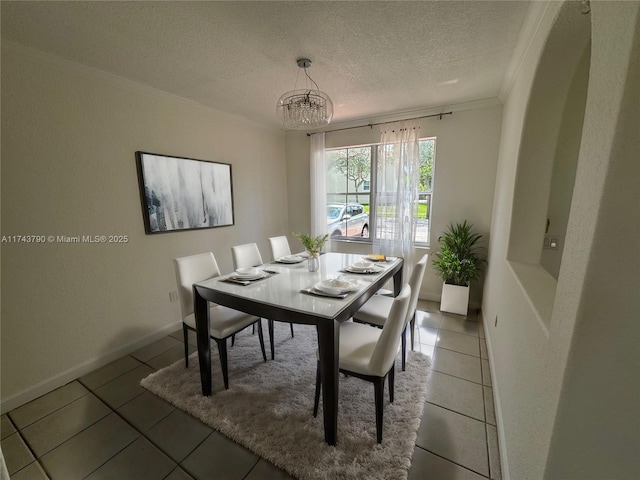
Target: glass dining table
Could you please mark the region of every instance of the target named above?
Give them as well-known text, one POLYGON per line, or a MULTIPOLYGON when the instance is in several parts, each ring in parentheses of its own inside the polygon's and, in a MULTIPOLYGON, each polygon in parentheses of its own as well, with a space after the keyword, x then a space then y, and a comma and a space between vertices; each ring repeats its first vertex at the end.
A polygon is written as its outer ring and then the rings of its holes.
MULTIPOLYGON (((306 260, 296 264, 269 263, 256 268, 268 272, 265 277, 255 281, 238 283, 230 281, 230 274, 194 283, 194 303, 197 334, 198 357, 203 395, 210 396, 212 390, 209 309, 208 302, 213 302, 267 319, 292 323, 316 325, 317 329, 320 372, 322 381, 324 434, 326 443, 336 445, 338 426, 339 344, 340 324, 350 319, 355 312, 392 277, 394 285, 394 295, 398 294, 402 285, 403 258, 389 256, 386 262, 377 262, 375 271, 349 273, 350 266, 363 260, 363 254, 344 254, 331 252, 320 256, 320 269, 315 272, 308 272, 306 260), (318 282, 343 276, 357 283, 357 287, 343 298, 324 296, 312 288, 318 282)), ((303 352, 310 355, 315 352, 303 352)))

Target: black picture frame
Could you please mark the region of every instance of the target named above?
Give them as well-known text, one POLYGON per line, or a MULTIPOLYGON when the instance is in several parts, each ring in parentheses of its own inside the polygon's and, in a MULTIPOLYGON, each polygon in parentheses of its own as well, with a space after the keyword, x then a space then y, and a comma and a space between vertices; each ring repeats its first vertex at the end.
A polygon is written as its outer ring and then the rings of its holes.
POLYGON ((234 225, 233 188, 231 165, 225 163, 137 151, 136 156, 138 176, 145 229, 147 234, 163 233, 229 226, 234 225))

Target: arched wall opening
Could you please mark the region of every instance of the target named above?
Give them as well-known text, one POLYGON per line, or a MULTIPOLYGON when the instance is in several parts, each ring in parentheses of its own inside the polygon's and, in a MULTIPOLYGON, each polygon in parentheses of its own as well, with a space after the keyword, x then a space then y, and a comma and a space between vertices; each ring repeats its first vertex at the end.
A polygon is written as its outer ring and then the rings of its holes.
POLYGON ((587 92, 589 71, 591 27, 589 15, 581 13, 579 2, 566 2, 561 9, 548 37, 535 74, 527 107, 518 159, 507 259, 527 294, 545 328, 549 327, 569 215, 581 138, 587 92), (551 238, 556 248, 550 248, 551 238))

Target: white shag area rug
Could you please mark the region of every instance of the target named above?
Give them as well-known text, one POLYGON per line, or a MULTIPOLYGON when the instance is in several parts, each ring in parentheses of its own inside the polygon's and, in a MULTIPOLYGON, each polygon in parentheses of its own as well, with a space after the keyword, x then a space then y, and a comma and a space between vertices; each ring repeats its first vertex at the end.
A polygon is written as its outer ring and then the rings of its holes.
MULTIPOLYGON (((288 324, 275 323, 275 360, 262 361, 257 335, 251 335, 249 328, 236 336, 235 346, 228 348, 230 389, 224 391, 217 349, 212 340, 212 366, 213 394, 209 397, 202 396, 197 353, 191 355, 189 368, 185 368, 183 360, 150 375, 141 381, 142 386, 301 480, 334 479, 358 479, 403 480, 407 478, 425 400, 429 359, 418 352, 409 352, 406 371, 402 373, 400 353, 396 362, 395 393, 394 404, 389 403, 388 386, 385 382, 385 401, 382 445, 376 444, 375 412, 373 384, 354 377, 340 376, 337 446, 329 446, 324 441, 321 401, 317 419, 312 416, 315 386, 317 338, 314 326, 294 325, 295 337, 291 338, 288 324)), ((265 342, 268 352, 268 336, 265 330, 265 342)))

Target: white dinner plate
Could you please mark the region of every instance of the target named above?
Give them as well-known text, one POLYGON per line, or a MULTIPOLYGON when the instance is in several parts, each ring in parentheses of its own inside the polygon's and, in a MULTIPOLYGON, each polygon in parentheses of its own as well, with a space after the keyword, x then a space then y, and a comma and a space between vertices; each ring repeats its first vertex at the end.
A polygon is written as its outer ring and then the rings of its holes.
POLYGON ((366 269, 354 267, 353 265, 346 267, 343 269, 347 272, 361 274, 375 274, 380 273, 384 271, 385 270, 381 268, 376 266, 372 266, 366 269))
POLYGON ((251 280, 255 279, 260 278, 264 275, 264 272, 256 268, 250 267, 252 268, 240 268, 235 271, 235 278, 247 280, 251 280))
POLYGON ((372 262, 360 261, 362 262, 357 262, 349 266, 350 269, 354 271, 365 271, 370 270, 373 268, 374 264, 372 262))
POLYGON ((289 256, 284 256, 277 259, 276 261, 280 263, 282 263, 293 264, 302 262, 305 259, 301 256, 297 255, 287 255, 289 256))
POLYGON ((327 279, 317 283, 314 287, 315 289, 326 293, 335 294, 340 294, 357 290, 357 284, 353 282, 347 280, 335 279, 327 279))

